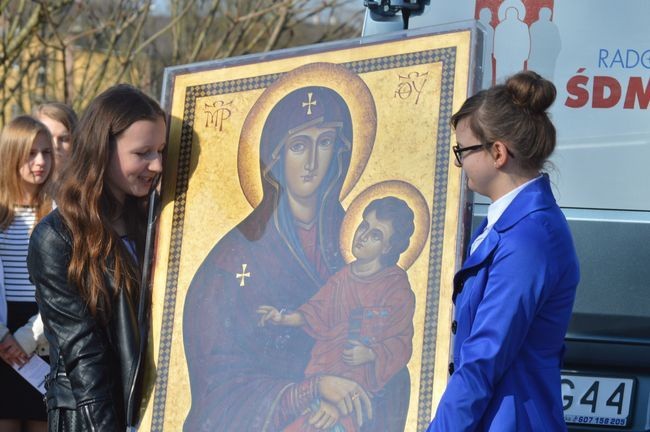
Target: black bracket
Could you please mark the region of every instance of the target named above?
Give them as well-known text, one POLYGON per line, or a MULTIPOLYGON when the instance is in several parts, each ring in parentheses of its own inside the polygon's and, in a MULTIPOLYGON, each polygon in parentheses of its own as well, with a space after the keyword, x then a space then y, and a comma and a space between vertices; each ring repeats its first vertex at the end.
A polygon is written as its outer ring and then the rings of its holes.
POLYGON ((376 21, 387 21, 392 20, 400 11, 402 16, 404 26, 403 29, 408 29, 409 18, 423 13, 425 6, 430 4, 430 0, 364 0, 364 6, 368 8, 372 19, 376 21))

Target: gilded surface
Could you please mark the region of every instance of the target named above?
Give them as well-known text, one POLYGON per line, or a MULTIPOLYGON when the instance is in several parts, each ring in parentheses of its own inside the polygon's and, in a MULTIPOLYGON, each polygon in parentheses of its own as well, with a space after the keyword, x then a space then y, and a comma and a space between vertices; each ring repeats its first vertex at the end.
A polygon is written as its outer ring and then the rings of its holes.
MULTIPOLYGON (((409 248, 398 262, 406 270, 415 298, 413 353, 407 366, 412 380, 405 431, 421 430, 431 416, 446 382, 450 335, 452 278, 457 261, 461 177, 451 158, 452 137, 447 118, 466 98, 470 61, 470 31, 453 33, 430 35, 347 48, 230 67, 199 68, 168 76, 173 78, 169 109, 171 116, 168 157, 163 187, 164 205, 159 225, 153 283, 153 353, 157 366, 157 385, 147 404, 141 430, 181 430, 192 401, 183 338, 184 299, 194 276, 211 249, 231 230, 247 217, 263 198, 259 145, 265 118, 279 100, 293 90, 310 85, 334 89, 348 105, 353 128, 351 160, 339 198, 347 213, 341 228, 341 248, 347 262, 353 259, 349 247, 363 208, 372 198, 391 195, 404 199, 415 212, 415 231, 409 248), (359 77, 364 85, 342 76, 339 68, 339 64, 359 77)), ((255 275, 250 263, 242 262, 235 277, 244 290, 255 275)), ((306 95, 304 108, 308 110, 315 99, 306 95)))

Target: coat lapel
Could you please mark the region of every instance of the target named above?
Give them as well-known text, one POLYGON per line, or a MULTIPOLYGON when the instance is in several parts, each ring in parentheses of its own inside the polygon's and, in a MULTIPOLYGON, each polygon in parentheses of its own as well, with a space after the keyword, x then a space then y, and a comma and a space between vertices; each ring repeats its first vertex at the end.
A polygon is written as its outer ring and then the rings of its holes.
POLYGON ((452 296, 452 300, 455 301, 456 297, 461 291, 467 276, 473 273, 473 269, 481 266, 492 254, 499 242, 500 238, 500 234, 493 229, 491 229, 487 236, 474 252, 474 253, 469 256, 461 268, 454 277, 454 291, 452 296))

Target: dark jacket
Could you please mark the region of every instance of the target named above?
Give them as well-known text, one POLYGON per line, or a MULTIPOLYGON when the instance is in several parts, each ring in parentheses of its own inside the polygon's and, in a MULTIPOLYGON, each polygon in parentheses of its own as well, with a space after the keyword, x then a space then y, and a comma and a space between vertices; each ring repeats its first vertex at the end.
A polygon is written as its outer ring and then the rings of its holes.
MULTIPOLYGON (((80 424, 80 430, 111 431, 124 430, 127 424, 133 424, 133 418, 140 400, 139 372, 141 360, 141 337, 136 312, 138 307, 124 290, 120 290, 114 301, 111 314, 107 324, 100 323, 92 316, 77 289, 67 282, 67 272, 72 250, 71 237, 57 209, 43 219, 35 228, 31 237, 27 262, 30 276, 36 287, 36 298, 44 324, 46 336, 50 344, 51 373, 46 379, 48 417, 50 421, 50 430, 68 430, 62 419, 72 416, 74 422, 80 424)), ((106 278, 109 286, 114 287, 114 279, 107 273, 106 278)))

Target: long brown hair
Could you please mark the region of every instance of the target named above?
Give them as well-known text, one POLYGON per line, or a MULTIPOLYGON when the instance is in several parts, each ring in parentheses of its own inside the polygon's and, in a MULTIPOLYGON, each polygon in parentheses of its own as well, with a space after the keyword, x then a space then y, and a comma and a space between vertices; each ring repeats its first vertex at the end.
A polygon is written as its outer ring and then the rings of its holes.
MULTIPOLYGON (((23 115, 17 117, 7 124, 0 135, 0 229, 4 230, 11 224, 15 216, 14 207, 22 202, 24 192, 19 170, 28 161, 32 146, 39 134, 46 135, 52 151, 52 140, 48 129, 40 122, 29 116, 23 115)), ((52 210, 52 201, 46 192, 48 183, 52 177, 52 173, 54 169, 54 159, 52 158, 50 171, 45 182, 38 187, 38 192, 30 204, 36 207, 36 222, 52 210)))
POLYGON ((137 296, 140 270, 134 263, 117 232, 112 227, 111 222, 122 216, 127 228, 127 236, 135 241, 138 257, 142 256, 146 224, 146 197, 139 198, 127 196, 122 206, 108 188, 106 177, 111 156, 116 151, 117 139, 133 122, 144 120, 156 121, 161 118, 165 119, 165 114, 156 101, 130 85, 120 84, 109 89, 95 98, 83 114, 73 136, 74 145, 67 170, 62 174, 60 188, 56 197, 58 209, 72 237, 72 253, 67 275, 70 283, 77 287, 93 315, 104 321, 109 317, 112 297, 124 288, 133 298, 137 296), (106 274, 111 274, 115 282, 114 292, 106 281, 106 274))
POLYGON ((489 144, 499 140, 504 141, 515 156, 514 161, 525 171, 540 171, 554 150, 556 143, 556 130, 546 112, 555 100, 556 90, 554 84, 532 71, 524 71, 509 77, 506 82, 481 91, 467 99, 459 110, 451 118, 451 124, 455 128, 460 120, 467 117, 471 131, 481 142, 489 144))
POLYGON ((72 108, 64 103, 56 102, 47 102, 34 107, 33 114, 36 118, 47 117, 64 125, 67 130, 72 134, 76 128, 78 123, 78 117, 72 108))

